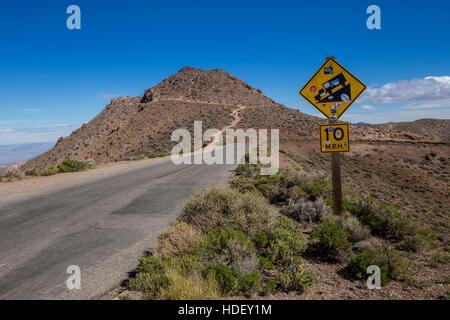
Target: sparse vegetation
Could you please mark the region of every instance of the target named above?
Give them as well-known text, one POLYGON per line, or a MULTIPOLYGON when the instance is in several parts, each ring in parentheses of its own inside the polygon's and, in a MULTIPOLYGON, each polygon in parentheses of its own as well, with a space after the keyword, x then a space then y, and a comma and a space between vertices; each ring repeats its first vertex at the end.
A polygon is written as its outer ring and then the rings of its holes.
POLYGON ((65 160, 60 164, 58 166, 52 165, 44 169, 40 169, 36 168, 26 170, 25 174, 28 176, 49 176, 54 175, 60 173, 74 172, 83 171, 90 169, 94 166, 87 161, 82 162, 68 159, 69 160, 65 160))
POLYGON ((328 218, 324 218, 321 224, 313 228, 311 235, 311 240, 317 240, 318 246, 321 252, 326 258, 343 262, 351 256, 351 250, 352 244, 350 240, 351 238, 351 234, 336 225, 332 220, 328 218))
POLYGON ((382 202, 372 198, 367 197, 351 202, 347 202, 346 208, 361 220, 365 224, 370 228, 373 234, 400 241, 399 248, 415 252, 423 248, 433 236, 431 230, 423 226, 412 218, 402 214, 390 206, 382 202))
POLYGON ((301 232, 297 230, 293 220, 284 216, 276 218, 275 211, 261 195, 254 191, 242 193, 229 187, 217 186, 194 194, 187 202, 180 220, 159 237, 160 245, 148 256, 141 259, 136 277, 130 280, 130 289, 142 291, 145 299, 187 299, 192 298, 203 299, 223 297, 233 295, 252 295, 257 294, 266 295, 278 290, 304 292, 315 282, 315 274, 300 267, 302 253, 306 250, 307 244, 301 232), (188 279, 183 283, 182 278, 188 279))
POLYGON ((270 206, 264 198, 257 194, 251 192, 243 193, 226 186, 218 186, 198 192, 187 201, 182 215, 180 219, 193 226, 202 232, 206 233, 218 227, 237 229, 251 236, 255 235, 269 227, 273 224, 275 215, 274 209, 270 206))
POLYGON ((367 268, 371 265, 375 265, 379 266, 381 273, 381 284, 386 285, 391 280, 395 280, 406 281, 410 278, 409 265, 399 252, 384 246, 383 247, 379 247, 373 250, 364 251, 353 257, 347 262, 347 271, 357 278, 360 279, 368 279, 367 268))

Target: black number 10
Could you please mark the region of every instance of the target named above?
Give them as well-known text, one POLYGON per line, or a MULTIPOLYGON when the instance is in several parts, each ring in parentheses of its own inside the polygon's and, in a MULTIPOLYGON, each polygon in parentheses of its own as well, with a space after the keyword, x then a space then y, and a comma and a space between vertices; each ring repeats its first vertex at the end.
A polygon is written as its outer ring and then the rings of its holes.
MULTIPOLYGON (((335 128, 333 131, 333 136, 335 140, 339 141, 343 139, 344 137, 344 132, 342 128, 335 128)), ((325 128, 326 137, 326 141, 329 141, 329 133, 328 129, 330 128, 325 128)))

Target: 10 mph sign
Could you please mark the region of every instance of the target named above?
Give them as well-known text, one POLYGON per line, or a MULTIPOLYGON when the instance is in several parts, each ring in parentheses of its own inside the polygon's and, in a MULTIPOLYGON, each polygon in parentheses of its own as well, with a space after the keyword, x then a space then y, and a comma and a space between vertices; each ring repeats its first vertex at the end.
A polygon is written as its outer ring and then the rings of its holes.
POLYGON ((364 84, 338 63, 330 56, 304 87, 300 90, 300 94, 329 119, 332 121, 338 120, 341 116, 360 95, 366 88, 364 84))
POLYGON ((349 129, 348 124, 332 124, 328 125, 320 125, 320 149, 322 153, 343 152, 347 152, 350 150, 349 141, 349 129))

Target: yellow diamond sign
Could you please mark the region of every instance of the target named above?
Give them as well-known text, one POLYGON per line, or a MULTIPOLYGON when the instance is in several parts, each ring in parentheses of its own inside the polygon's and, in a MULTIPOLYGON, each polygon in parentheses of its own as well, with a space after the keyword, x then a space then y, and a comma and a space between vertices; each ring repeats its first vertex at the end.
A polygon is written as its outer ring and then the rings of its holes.
POLYGON ((300 94, 328 118, 333 121, 337 121, 340 117, 360 95, 366 88, 364 84, 333 59, 328 57, 326 61, 303 88, 300 90, 300 94))

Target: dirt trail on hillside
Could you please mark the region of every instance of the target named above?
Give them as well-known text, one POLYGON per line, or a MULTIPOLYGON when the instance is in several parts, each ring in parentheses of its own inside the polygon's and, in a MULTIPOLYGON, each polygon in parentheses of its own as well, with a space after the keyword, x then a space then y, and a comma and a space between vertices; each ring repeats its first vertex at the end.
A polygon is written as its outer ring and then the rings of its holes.
POLYGON ((223 132, 228 129, 232 128, 237 125, 240 121, 241 119, 239 115, 239 112, 247 107, 239 104, 239 108, 234 110, 233 109, 232 115, 234 118, 234 120, 229 124, 231 125, 225 126, 226 127, 222 128, 222 132, 223 132))

